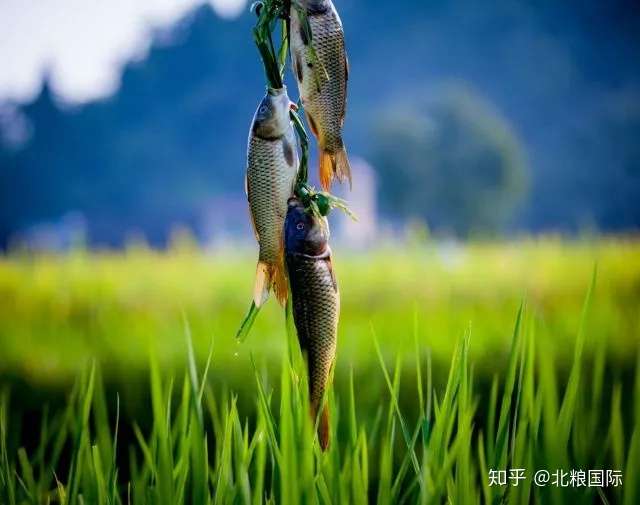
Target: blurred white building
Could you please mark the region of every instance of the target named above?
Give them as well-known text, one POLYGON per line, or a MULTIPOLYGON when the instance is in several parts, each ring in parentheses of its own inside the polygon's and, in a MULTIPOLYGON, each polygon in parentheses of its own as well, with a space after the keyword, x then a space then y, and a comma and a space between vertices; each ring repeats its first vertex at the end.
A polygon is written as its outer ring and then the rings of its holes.
POLYGON ((357 223, 338 210, 334 210, 331 215, 332 235, 333 240, 352 248, 366 248, 373 244, 377 237, 378 227, 377 202, 377 184, 375 170, 364 159, 351 156, 350 160, 353 184, 353 188, 350 192, 347 184, 335 184, 332 189, 333 193, 346 200, 350 208, 358 218, 357 223))
MULTIPOLYGON (((350 158, 353 181, 353 190, 349 191, 348 184, 335 183, 332 188, 333 194, 347 201, 349 207, 359 219, 356 223, 337 208, 330 213, 331 238, 332 244, 339 244, 344 247, 357 249, 369 247, 378 238, 376 181, 375 172, 371 166, 361 158, 355 157, 350 158)), ((253 231, 250 224, 250 217, 247 199, 244 193, 220 195, 211 198, 200 210, 195 231, 199 241, 207 248, 216 249, 234 244, 254 244, 253 231)))

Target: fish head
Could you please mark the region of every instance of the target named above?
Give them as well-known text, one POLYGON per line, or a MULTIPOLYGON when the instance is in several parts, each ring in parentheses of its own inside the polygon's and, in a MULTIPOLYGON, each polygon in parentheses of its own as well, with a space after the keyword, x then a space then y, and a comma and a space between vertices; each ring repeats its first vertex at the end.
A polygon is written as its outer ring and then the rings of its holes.
POLYGON ((288 253, 300 253, 314 256, 319 255, 325 252, 328 246, 329 231, 326 219, 318 217, 307 211, 303 205, 296 197, 289 199, 287 213, 285 221, 285 248, 288 253))
POLYGON ((291 106, 291 102, 287 94, 286 87, 278 89, 269 88, 267 92, 261 101, 255 113, 253 121, 252 130, 255 135, 267 139, 278 138, 284 135, 290 127, 290 118, 289 114, 291 106))

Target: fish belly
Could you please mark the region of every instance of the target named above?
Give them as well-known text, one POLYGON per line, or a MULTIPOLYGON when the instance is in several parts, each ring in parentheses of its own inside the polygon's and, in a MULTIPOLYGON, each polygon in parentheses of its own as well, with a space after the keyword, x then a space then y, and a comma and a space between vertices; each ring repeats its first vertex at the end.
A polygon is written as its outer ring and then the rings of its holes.
POLYGON ((259 244, 259 260, 268 263, 275 263, 281 257, 284 220, 286 215, 288 198, 292 197, 297 170, 297 155, 292 129, 290 135, 281 139, 267 140, 255 136, 251 136, 248 153, 247 188, 250 210, 259 244), (289 149, 284 146, 285 139, 289 144, 289 149), (286 151, 293 147, 293 154, 286 151))

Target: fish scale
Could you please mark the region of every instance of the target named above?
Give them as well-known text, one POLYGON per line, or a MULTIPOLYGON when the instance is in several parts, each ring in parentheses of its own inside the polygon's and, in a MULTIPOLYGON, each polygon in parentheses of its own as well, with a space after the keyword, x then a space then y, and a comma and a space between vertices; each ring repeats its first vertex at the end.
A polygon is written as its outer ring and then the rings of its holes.
POLYGON ((286 301, 288 290, 284 261, 283 228, 287 210, 287 201, 293 193, 298 167, 298 156, 296 146, 296 139, 290 116, 291 102, 284 87, 277 89, 268 88, 255 113, 248 138, 247 157, 246 188, 251 217, 259 247, 259 257, 257 263, 253 294, 254 305, 258 309, 268 299, 269 293, 273 290, 277 299, 283 306, 286 301))
POLYGON ((319 177, 322 188, 328 191, 334 178, 351 183, 351 170, 342 136, 346 107, 348 68, 342 24, 334 5, 330 0, 300 0, 300 4, 291 6, 290 47, 292 64, 308 123, 312 132, 318 140, 319 152, 319 177))
POLYGON ((293 151, 293 162, 289 165, 285 151, 285 145, 282 138, 274 139, 264 139, 252 134, 249 142, 247 180, 247 188, 251 213, 254 218, 254 224, 259 243, 259 261, 274 262, 281 260, 282 240, 282 229, 287 210, 287 200, 293 192, 297 170, 297 154, 295 154, 295 139, 292 127, 284 137, 293 151))
MULTIPOLYGON (((309 21, 313 35, 313 45, 319 63, 310 69, 315 70, 313 78, 308 78, 304 83, 305 107, 314 118, 323 124, 323 134, 325 147, 332 152, 342 147, 341 131, 345 114, 346 72, 343 56, 344 52, 344 43, 341 27, 335 18, 332 22, 327 22, 323 16, 315 16, 311 15, 309 21), (327 79, 326 74, 331 75, 332 79, 327 79), (318 83, 322 91, 318 92, 318 83)), ((307 49, 307 61, 312 59, 307 49)))
POLYGON ((292 291, 293 313, 301 348, 306 351, 309 371, 310 399, 317 409, 322 399, 335 357, 337 341, 337 330, 339 314, 339 293, 331 267, 330 251, 327 247, 327 252, 319 256, 310 256, 303 254, 287 254, 287 267, 292 291))

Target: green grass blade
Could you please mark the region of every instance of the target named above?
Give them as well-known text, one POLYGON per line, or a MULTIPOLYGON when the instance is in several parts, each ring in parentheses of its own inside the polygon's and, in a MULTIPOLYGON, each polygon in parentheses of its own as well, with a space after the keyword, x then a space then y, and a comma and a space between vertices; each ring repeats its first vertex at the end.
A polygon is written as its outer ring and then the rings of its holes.
POLYGON ((259 312, 260 308, 256 306, 253 300, 239 328, 236 333, 236 340, 239 342, 244 342, 248 336, 259 312))
POLYGON ((412 439, 406 427, 404 419, 400 410, 398 399, 395 391, 392 385, 379 345, 373 326, 371 328, 374 345, 382 371, 390 393, 394 409, 398 418, 400 424, 401 430, 407 449, 410 454, 412 465, 421 486, 422 486, 422 476, 418 460, 414 450, 412 439))

